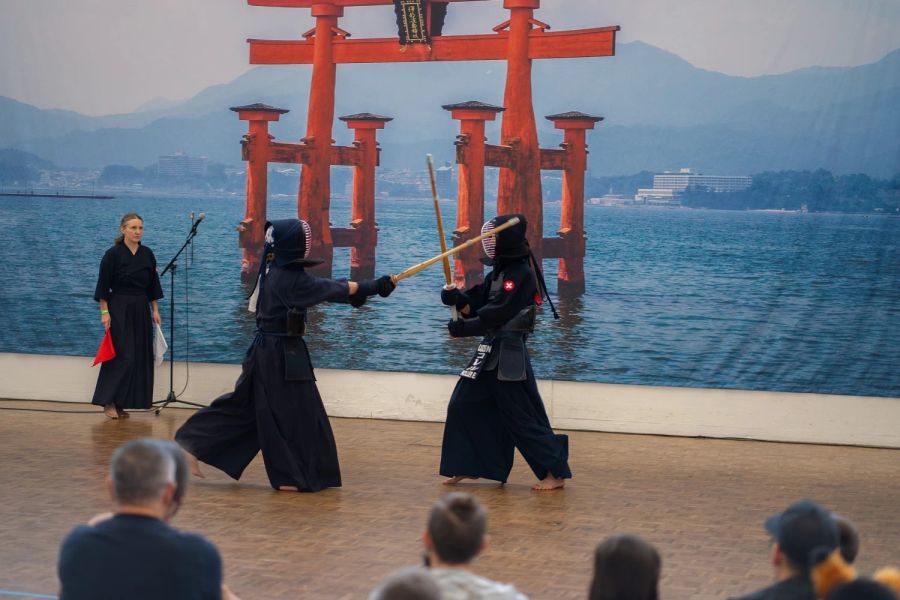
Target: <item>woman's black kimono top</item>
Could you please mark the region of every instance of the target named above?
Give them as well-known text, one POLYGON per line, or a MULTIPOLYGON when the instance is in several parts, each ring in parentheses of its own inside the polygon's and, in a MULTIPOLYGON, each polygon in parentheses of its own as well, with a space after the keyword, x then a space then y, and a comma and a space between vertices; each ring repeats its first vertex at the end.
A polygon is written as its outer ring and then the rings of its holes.
POLYGON ((114 246, 106 251, 101 261, 98 279, 94 297, 96 301, 109 299, 113 294, 130 295, 146 295, 148 302, 162 298, 163 294, 157 269, 157 263, 153 252, 143 245, 139 245, 136 253, 132 254, 128 247, 123 243, 114 246))

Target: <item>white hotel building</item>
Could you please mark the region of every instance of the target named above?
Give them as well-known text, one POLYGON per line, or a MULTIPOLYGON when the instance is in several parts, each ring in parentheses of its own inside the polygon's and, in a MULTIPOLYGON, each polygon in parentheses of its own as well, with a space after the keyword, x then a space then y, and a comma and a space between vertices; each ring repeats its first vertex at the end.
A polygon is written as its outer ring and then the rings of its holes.
POLYGON ((640 188, 635 196, 635 202, 639 204, 664 205, 680 205, 679 195, 689 188, 700 189, 716 193, 721 193, 739 191, 746 189, 752 184, 752 176, 705 175, 694 172, 688 168, 683 168, 676 172, 665 172, 654 175, 653 188, 640 188))

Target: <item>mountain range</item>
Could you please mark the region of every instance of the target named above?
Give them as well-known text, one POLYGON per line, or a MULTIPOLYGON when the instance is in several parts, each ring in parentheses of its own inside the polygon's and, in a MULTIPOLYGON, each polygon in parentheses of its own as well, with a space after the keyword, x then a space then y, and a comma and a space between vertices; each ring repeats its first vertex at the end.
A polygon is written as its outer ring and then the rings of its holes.
MULTIPOLYGON (((737 77, 698 68, 671 53, 642 42, 618 43, 616 57, 535 61, 533 73, 534 105, 542 147, 556 147, 563 137, 542 115, 575 110, 606 117, 588 136, 590 172, 597 176, 690 167, 709 174, 747 174, 770 170, 826 168, 836 174, 861 173, 884 178, 900 173, 900 49, 874 63, 853 67, 814 67, 778 75, 737 77)), ((127 164, 142 167, 155 162, 159 155, 180 151, 228 164, 240 163, 240 140, 247 128, 228 107, 261 102, 292 110, 269 128, 279 141, 298 140, 304 133, 311 71, 309 66, 257 66, 230 82, 213 86, 180 103, 156 98, 134 113, 92 117, 65 110, 46 110, 0 96, 0 147, 25 151, 62 166, 99 168, 109 164, 127 164)), ((502 105, 506 63, 490 62, 339 65, 335 116, 365 111, 394 117, 379 135, 382 167, 419 169, 427 151, 438 160, 453 160, 458 125, 440 105, 472 99, 502 105)), ((337 120, 333 131, 337 144, 348 144, 353 135, 337 120)), ((487 139, 498 144, 499 121, 489 124, 487 139)))

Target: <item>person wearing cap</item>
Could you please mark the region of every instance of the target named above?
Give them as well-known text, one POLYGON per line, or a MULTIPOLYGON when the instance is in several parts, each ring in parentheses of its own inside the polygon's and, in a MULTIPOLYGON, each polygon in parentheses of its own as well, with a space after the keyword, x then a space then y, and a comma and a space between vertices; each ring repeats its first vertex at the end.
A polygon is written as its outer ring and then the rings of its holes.
POLYGON ((791 505, 783 512, 769 517, 764 524, 773 541, 772 558, 776 583, 752 594, 742 596, 737 600, 815 600, 816 594, 810 576, 810 571, 817 563, 826 559, 839 546, 839 534, 837 525, 830 512, 815 502, 808 500, 801 500, 791 505))
POLYGON ((322 262, 308 258, 312 235, 307 222, 297 219, 286 219, 266 223, 266 244, 256 287, 250 298, 249 310, 256 313, 257 333, 243 360, 242 371, 232 392, 226 393, 196 413, 176 432, 175 439, 187 453, 193 475, 203 477, 198 462, 208 463, 237 480, 261 449, 270 485, 277 490, 311 492, 342 485, 334 436, 317 387, 308 349, 304 340, 307 309, 322 302, 349 303, 355 307, 362 306, 370 296, 388 297, 395 287, 389 274, 376 279, 357 282, 314 277, 304 269, 322 262))
POLYGON ((442 447, 440 474, 449 478, 443 483, 453 485, 465 479, 482 478, 506 482, 513 464, 514 451, 517 447, 539 481, 532 489, 549 490, 563 488, 565 479, 572 478, 568 463, 568 436, 554 434, 538 389, 526 347, 527 336, 534 330, 537 305, 548 299, 555 318, 556 312, 549 298, 540 268, 531 251, 526 237, 527 225, 524 215, 500 215, 485 224, 481 233, 487 233, 517 216, 519 223, 485 239, 483 247, 493 269, 482 282, 464 291, 446 287, 441 294, 442 303, 458 309, 461 318, 449 321, 448 330, 452 337, 478 336, 482 338, 470 362, 462 372, 449 402, 442 447))

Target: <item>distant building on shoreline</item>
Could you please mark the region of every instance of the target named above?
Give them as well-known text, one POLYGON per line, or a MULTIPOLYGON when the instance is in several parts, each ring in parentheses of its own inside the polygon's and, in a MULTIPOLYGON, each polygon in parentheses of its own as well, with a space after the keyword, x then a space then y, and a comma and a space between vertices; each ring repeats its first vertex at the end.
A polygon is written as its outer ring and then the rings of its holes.
POLYGON ((681 206, 680 196, 688 189, 719 193, 723 193, 739 191, 749 188, 752 183, 752 176, 718 175, 706 175, 694 172, 689 168, 683 168, 676 172, 666 172, 655 174, 653 180, 653 188, 639 188, 635 196, 635 204, 667 206, 681 206))
POLYGON ((180 152, 172 155, 163 155, 158 157, 158 175, 163 178, 171 178, 176 179, 192 177, 205 177, 207 173, 207 169, 208 161, 206 157, 192 157, 180 152))

